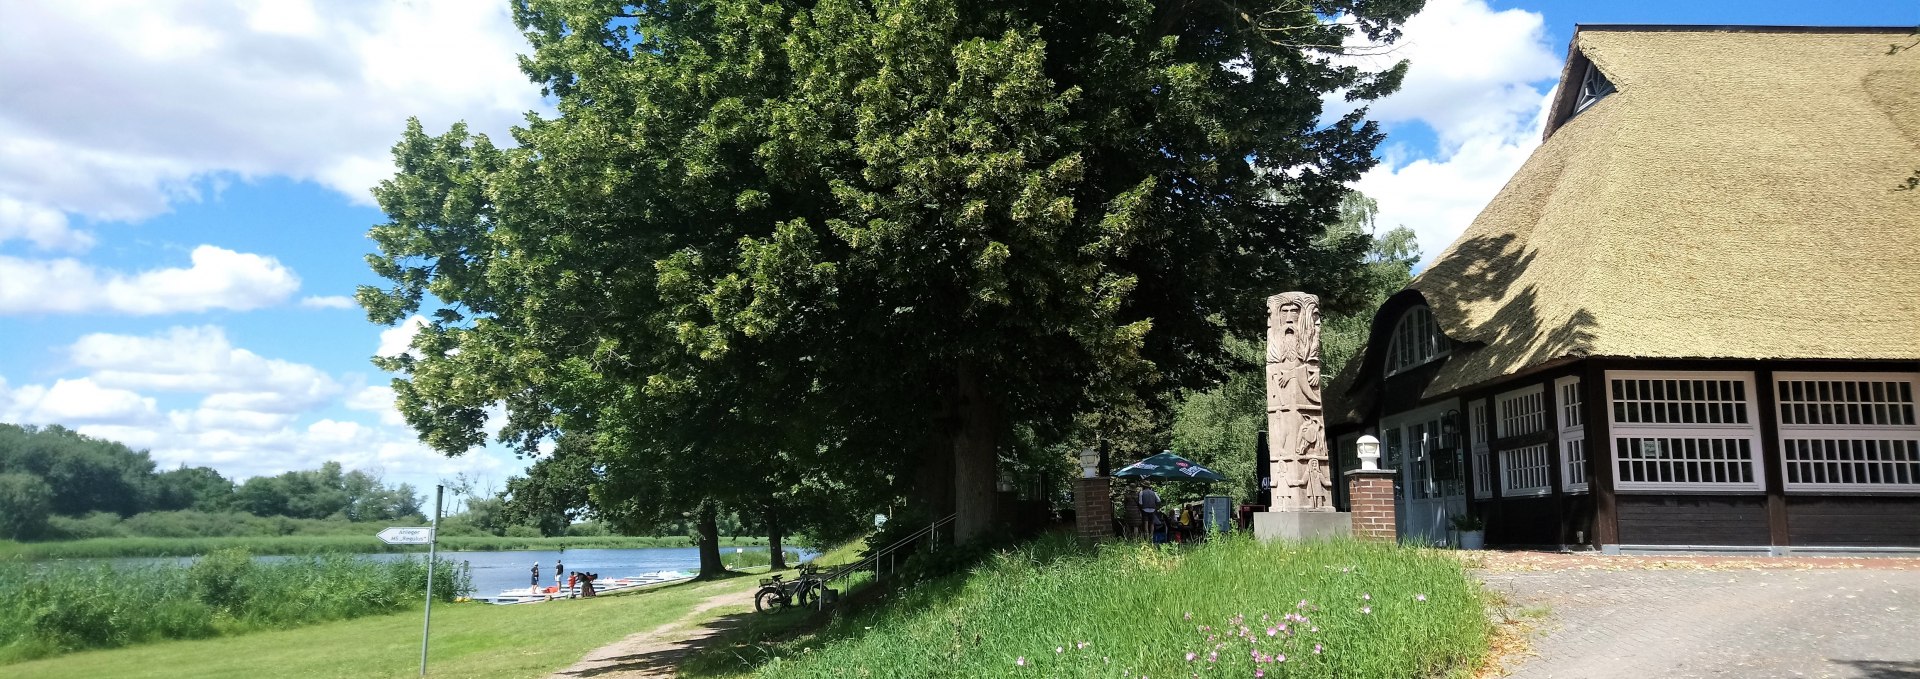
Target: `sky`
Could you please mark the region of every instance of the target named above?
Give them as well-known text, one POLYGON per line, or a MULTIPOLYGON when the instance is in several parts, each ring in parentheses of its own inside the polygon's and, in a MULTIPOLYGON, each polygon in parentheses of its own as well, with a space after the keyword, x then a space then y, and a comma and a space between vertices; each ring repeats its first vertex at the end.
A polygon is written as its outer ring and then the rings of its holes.
MULTIPOLYGON (((422 488, 460 472, 499 486, 528 462, 492 447, 449 459, 421 445, 393 407, 390 379, 367 359, 405 349, 412 326, 374 326, 349 299, 356 285, 379 283, 364 263, 368 227, 385 221, 367 189, 392 173, 390 150, 411 115, 436 134, 460 119, 500 141, 528 114, 551 116, 554 110, 515 65, 527 45, 511 24, 505 3, 467 0, 213 0, 194 2, 24 0, 0 4, 0 423, 61 424, 149 451, 161 467, 207 465, 236 478, 312 468, 329 459, 422 488)), ((1404 89, 1369 108, 1388 133, 1379 165, 1355 185, 1380 203, 1380 227, 1411 226, 1430 257, 1457 236, 1539 143, 1543 107, 1558 78, 1576 23, 1920 25, 1920 0, 1770 1, 1579 1, 1430 0, 1383 61, 1411 59, 1404 89)))

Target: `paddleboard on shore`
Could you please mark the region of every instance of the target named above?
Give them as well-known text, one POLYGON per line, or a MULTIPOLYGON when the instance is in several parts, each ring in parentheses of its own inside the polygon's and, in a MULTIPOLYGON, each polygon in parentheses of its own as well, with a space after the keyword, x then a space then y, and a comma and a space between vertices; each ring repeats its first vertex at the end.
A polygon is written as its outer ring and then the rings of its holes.
MULTIPOLYGON (((595 591, 597 595, 690 578, 688 574, 672 570, 663 570, 638 576, 608 579, 602 578, 595 580, 595 591)), ((568 592, 566 587, 541 586, 505 590, 495 597, 481 599, 497 604, 533 603, 568 598, 568 592)), ((577 586, 572 590, 577 597, 579 590, 577 586)))

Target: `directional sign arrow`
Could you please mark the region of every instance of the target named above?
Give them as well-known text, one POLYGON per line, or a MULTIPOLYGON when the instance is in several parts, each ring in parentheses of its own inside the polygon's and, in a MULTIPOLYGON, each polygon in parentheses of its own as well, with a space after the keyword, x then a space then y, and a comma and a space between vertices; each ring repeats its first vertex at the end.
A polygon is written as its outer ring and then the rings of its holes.
POLYGON ((387 544, 429 544, 433 542, 433 529, 429 527, 389 527, 377 533, 377 537, 387 544))

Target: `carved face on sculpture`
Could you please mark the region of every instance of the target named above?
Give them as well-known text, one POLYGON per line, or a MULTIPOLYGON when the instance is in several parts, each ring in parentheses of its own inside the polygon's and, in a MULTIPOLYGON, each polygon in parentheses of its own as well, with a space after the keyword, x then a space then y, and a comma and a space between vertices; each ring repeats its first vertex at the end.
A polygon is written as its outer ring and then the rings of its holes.
POLYGON ((1296 325, 1300 319, 1301 305, 1293 301, 1286 301, 1279 308, 1281 324, 1289 326, 1296 325))

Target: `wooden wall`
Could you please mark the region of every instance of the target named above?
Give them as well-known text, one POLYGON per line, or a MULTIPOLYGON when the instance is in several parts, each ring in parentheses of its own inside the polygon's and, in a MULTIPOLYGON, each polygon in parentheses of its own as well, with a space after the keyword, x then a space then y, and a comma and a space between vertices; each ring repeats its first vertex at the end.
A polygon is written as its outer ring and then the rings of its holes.
POLYGON ((1789 542, 1795 546, 1837 546, 1920 547, 1920 496, 1814 496, 1788 495, 1786 499, 1789 542))
POLYGON ((1620 494, 1616 498, 1618 528, 1620 544, 1637 545, 1750 546, 1765 546, 1771 544, 1765 495, 1658 495, 1620 494))

